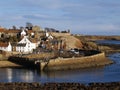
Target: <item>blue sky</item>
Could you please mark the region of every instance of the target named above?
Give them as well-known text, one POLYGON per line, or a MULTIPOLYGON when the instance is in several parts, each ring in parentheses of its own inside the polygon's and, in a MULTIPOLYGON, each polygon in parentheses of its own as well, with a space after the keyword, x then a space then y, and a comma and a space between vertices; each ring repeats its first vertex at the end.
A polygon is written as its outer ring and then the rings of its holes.
POLYGON ((108 35, 119 35, 120 33, 120 0, 0 0, 0 26, 10 28, 14 25, 18 27, 23 26, 25 26, 26 22, 30 22, 34 24, 32 25, 37 25, 42 27, 43 28, 47 27, 54 28, 60 30, 65 30, 70 29, 72 33, 86 34, 90 34, 99 35, 97 34, 103 35, 101 34, 108 35))

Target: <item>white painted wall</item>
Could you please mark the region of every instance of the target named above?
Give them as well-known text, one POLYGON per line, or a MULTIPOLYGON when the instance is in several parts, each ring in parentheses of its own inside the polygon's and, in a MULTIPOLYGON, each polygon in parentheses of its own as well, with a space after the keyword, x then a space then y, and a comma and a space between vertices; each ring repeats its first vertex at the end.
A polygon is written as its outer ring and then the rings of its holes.
POLYGON ((32 52, 34 48, 35 50, 37 46, 36 47, 36 43, 29 42, 31 41, 26 37, 28 36, 24 36, 24 38, 19 42, 17 43, 20 44, 26 44, 23 48, 22 46, 18 46, 16 47, 16 51, 21 52, 32 52))

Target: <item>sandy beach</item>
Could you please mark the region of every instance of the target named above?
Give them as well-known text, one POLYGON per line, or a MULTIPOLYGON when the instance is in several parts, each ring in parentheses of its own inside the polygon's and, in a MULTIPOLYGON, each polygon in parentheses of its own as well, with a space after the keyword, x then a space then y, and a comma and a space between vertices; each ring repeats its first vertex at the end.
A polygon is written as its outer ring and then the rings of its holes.
POLYGON ((4 68, 11 67, 22 67, 19 65, 6 60, 2 60, 1 62, 0 60, 0 68, 4 68))

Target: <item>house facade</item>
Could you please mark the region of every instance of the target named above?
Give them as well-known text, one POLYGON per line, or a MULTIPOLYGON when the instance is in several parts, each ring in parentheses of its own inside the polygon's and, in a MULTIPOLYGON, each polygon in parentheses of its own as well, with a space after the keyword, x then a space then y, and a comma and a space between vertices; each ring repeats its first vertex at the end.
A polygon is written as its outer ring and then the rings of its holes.
POLYGON ((28 36, 24 36, 22 40, 19 42, 18 43, 16 47, 16 51, 19 52, 25 53, 29 53, 33 51, 33 49, 36 49, 37 45, 36 43, 30 41, 27 37, 28 36))
POLYGON ((9 51, 7 52, 12 51, 12 47, 10 43, 11 42, 7 43, 0 42, 0 50, 5 51, 9 51))

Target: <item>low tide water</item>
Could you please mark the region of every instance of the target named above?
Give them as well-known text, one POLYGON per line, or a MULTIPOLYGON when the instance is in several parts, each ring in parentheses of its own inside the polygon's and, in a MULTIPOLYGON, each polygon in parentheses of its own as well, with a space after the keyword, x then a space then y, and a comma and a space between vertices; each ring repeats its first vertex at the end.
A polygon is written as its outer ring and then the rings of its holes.
MULTIPOLYGON (((39 82, 43 83, 48 82, 77 82, 82 83, 99 82, 115 82, 120 81, 120 53, 115 53, 108 56, 108 58, 109 58, 115 62, 114 64, 108 65, 107 66, 90 68, 75 70, 58 71, 44 72, 42 72, 35 70, 19 68, 0 68, 0 82, 39 82)), ((116 44, 115 41, 114 44, 116 44)), ((120 41, 119 42, 120 44, 120 41)))
POLYGON ((111 44, 116 45, 120 45, 120 41, 118 40, 97 40, 96 43, 101 44, 111 44))

